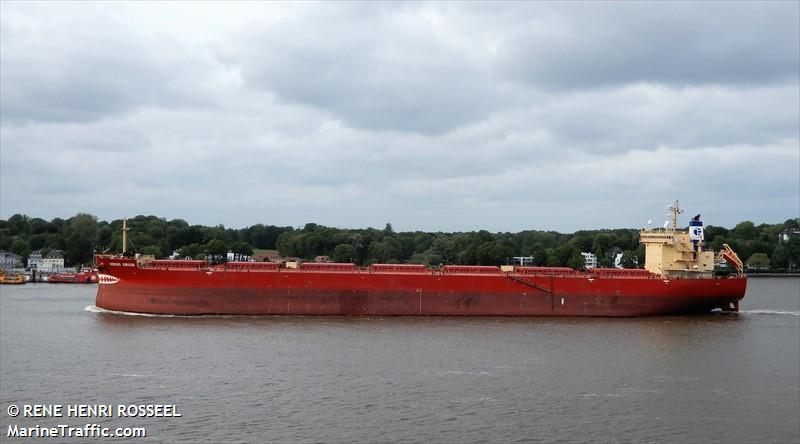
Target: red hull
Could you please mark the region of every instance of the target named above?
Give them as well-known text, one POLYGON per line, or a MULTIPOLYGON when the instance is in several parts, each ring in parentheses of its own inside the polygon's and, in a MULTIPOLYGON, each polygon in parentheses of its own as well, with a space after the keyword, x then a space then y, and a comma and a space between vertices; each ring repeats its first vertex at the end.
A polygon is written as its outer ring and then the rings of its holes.
POLYGON ((300 270, 271 268, 251 269, 243 266, 184 268, 170 266, 141 268, 131 259, 98 257, 98 268, 101 272, 96 305, 107 310, 162 314, 191 315, 215 314, 252 315, 361 315, 384 316, 392 315, 547 316, 642 316, 705 312, 715 309, 735 310, 746 290, 746 277, 695 279, 664 279, 646 273, 616 274, 569 272, 563 270, 508 273, 464 270, 449 273, 438 271, 379 271, 364 269, 341 269, 336 271, 300 270))

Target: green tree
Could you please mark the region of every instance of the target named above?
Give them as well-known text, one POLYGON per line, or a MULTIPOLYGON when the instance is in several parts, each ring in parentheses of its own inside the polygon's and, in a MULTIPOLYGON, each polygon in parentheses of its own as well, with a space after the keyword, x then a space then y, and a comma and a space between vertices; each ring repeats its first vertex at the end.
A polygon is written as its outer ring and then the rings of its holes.
POLYGON ((34 235, 30 236, 29 241, 28 239, 28 244, 30 251, 41 250, 45 245, 48 239, 49 235, 50 234, 44 233, 34 235))
POLYGON ((207 243, 205 245, 204 252, 215 261, 224 261, 226 257, 227 253, 229 249, 227 244, 223 241, 219 239, 212 239, 207 243))
POLYGON ((585 268, 585 259, 579 252, 572 255, 567 262, 566 266, 575 269, 581 269, 585 268))
POLYGON ((734 238, 743 240, 748 239, 752 239, 756 237, 756 231, 753 222, 749 221, 745 221, 738 224, 731 230, 731 234, 734 238))
POLYGON ((452 264, 457 255, 454 244, 449 237, 442 235, 438 235, 432 242, 432 254, 441 257, 443 264, 452 264))
POLYGON ((12 253, 22 256, 23 258, 27 258, 30 254, 30 250, 27 242, 21 239, 17 239, 12 242, 11 249, 12 253))
POLYGON ((577 232, 574 236, 569 242, 571 244, 580 252, 588 252, 592 251, 592 246, 594 242, 592 238, 587 232, 581 231, 582 232, 577 232))
POLYGON ((63 251, 66 247, 66 243, 62 234, 55 233, 48 235, 44 248, 50 250, 59 250, 63 251))
POLYGON ((159 247, 151 245, 152 246, 147 246, 143 248, 142 249, 140 254, 153 256, 157 258, 161 257, 161 250, 159 247))
POLYGON ((27 215, 19 214, 14 214, 8 219, 7 224, 9 230, 9 234, 13 236, 20 235, 24 235, 28 233, 28 228, 29 218, 27 215))
POLYGON ((197 259, 202 257, 203 250, 204 248, 200 244, 194 243, 192 244, 183 246, 178 249, 178 257, 182 259, 187 258, 197 259))
POLYGON ((403 249, 401 243, 394 237, 385 237, 383 241, 385 248, 385 253, 386 255, 385 260, 390 263, 395 262, 400 262, 404 258, 403 253, 403 249))
POLYGON ((357 261, 357 253, 355 249, 352 245, 348 244, 338 244, 333 250, 332 255, 332 259, 334 262, 351 263, 357 261))
POLYGON ((68 220, 67 234, 77 234, 88 241, 93 244, 96 240, 98 227, 97 218, 92 215, 84 213, 80 213, 68 220))
POLYGON ((326 239, 323 233, 316 231, 303 234, 301 237, 301 256, 310 259, 318 255, 326 255, 327 251, 326 246, 326 239))
POLYGON ((298 240, 302 232, 285 232, 279 235, 276 242, 276 248, 283 257, 294 257, 301 256, 298 240))
POLYGON ((55 228, 48 222, 40 218, 34 218, 29 221, 28 231, 30 235, 34 235, 53 232, 51 230, 55 228))
POLYGON ((442 257, 434 253, 432 249, 425 250, 426 251, 412 255, 408 262, 415 264, 421 264, 431 266, 437 266, 444 263, 444 261, 442 257))
POLYGON ((492 242, 485 242, 478 246, 477 253, 478 264, 483 265, 500 265, 504 264, 516 254, 511 246, 499 241, 494 241, 492 242))
POLYGON ((563 265, 560 260, 559 257, 554 254, 550 253, 548 253, 545 264, 545 266, 552 267, 558 267, 563 265))
POLYGON ((64 253, 65 265, 72 266, 76 266, 82 264, 89 264, 93 259, 93 251, 91 241, 81 234, 77 232, 74 232, 66 238, 66 247, 64 253))
POLYGON ((103 251, 111 247, 111 241, 114 233, 112 228, 108 224, 99 228, 97 234, 97 246, 98 250, 103 251))
POLYGON ((1 229, 0 231, 0 250, 8 250, 11 246, 13 241, 13 237, 6 235, 1 229))
POLYGON ((624 268, 628 269, 632 269, 639 268, 639 263, 637 255, 634 251, 626 250, 623 254, 620 265, 624 268))
POLYGON ((434 239, 432 235, 427 233, 423 233, 419 232, 419 233, 414 234, 412 241, 413 241, 413 252, 418 253, 423 252, 431 248, 434 239))
POLYGON ((386 261, 386 247, 384 243, 380 241, 372 241, 369 246, 368 253, 369 257, 368 258, 368 263, 381 263, 386 261))
POLYGON ((229 234, 223 225, 219 225, 212 227, 204 227, 204 236, 203 238, 205 243, 208 243, 209 241, 214 239, 224 241, 222 242, 226 243, 230 241, 229 234))
POLYGON ((253 256, 253 248, 249 244, 245 242, 239 241, 231 245, 231 250, 234 254, 235 260, 242 260, 246 257, 253 256))
MULTIPOLYGON (((572 244, 566 244, 558 247, 552 252, 558 259, 558 266, 569 266, 573 258, 578 257, 582 258, 579 250, 575 248, 572 244)), ((583 261, 580 266, 583 267, 583 261)))
POLYGON ((754 253, 747 259, 746 264, 749 270, 765 270, 769 268, 770 264, 770 260, 768 256, 764 253, 754 253))
POLYGON ((264 226, 263 224, 258 224, 248 228, 249 243, 250 243, 257 248, 264 249, 275 249, 278 237, 283 233, 293 231, 293 228, 289 227, 264 226))
POLYGON ((774 250, 771 263, 773 268, 775 268, 792 271, 800 268, 800 235, 794 235, 786 242, 779 243, 774 250))
POLYGON ((193 244, 199 244, 203 243, 204 235, 203 227, 197 225, 192 226, 178 228, 175 233, 174 241, 176 245, 181 246, 193 244))

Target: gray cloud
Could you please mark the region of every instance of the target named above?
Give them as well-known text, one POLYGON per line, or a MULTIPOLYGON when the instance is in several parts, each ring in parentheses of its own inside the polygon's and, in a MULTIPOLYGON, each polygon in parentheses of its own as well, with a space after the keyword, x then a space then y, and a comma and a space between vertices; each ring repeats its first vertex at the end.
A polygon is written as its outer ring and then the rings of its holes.
POLYGON ((107 220, 140 213, 239 227, 261 222, 297 226, 310 221, 339 226, 381 226, 389 220, 399 229, 450 230, 572 229, 629 226, 662 216, 664 205, 677 198, 716 225, 731 225, 744 219, 775 222, 800 215, 800 95, 795 4, 675 4, 660 5, 550 4, 211 4, 53 4, 45 6, 3 2, 1 15, 0 218, 19 212, 46 218, 89 212, 107 220))
POLYGON ((156 106, 168 108, 207 105, 207 101, 201 90, 208 70, 214 68, 215 61, 186 46, 163 30, 153 29, 104 4, 71 4, 14 3, 4 5, 0 38, 2 52, 0 86, 3 92, 1 112, 4 124, 38 121, 62 122, 99 120, 115 116, 141 107, 156 106))
POLYGON ((797 25, 800 20, 800 8, 796 2, 759 2, 747 3, 713 2, 691 3, 631 3, 612 5, 597 3, 573 3, 558 5, 534 5, 525 14, 515 17, 500 48, 501 69, 518 79, 537 87, 569 89, 617 85, 635 82, 650 82, 680 85, 713 84, 746 85, 795 79, 800 68, 800 42, 797 37, 797 25))
POLYGON ((796 3, 754 4, 637 4, 613 5, 568 3, 559 5, 537 4, 500 8, 484 4, 461 9, 446 5, 440 8, 374 5, 343 8, 339 4, 316 8, 268 27, 250 26, 231 57, 242 67, 245 83, 273 92, 282 99, 328 110, 352 126, 363 128, 439 133, 480 120, 498 109, 535 101, 537 90, 596 88, 634 83, 652 83, 678 86, 701 85, 755 86, 767 82, 795 82, 800 65, 800 49, 797 37, 798 7, 796 3))
POLYGON ((240 44, 225 55, 240 64, 245 82, 254 87, 268 90, 284 100, 327 110, 350 125, 367 129, 384 129, 432 134, 444 132, 462 124, 477 121, 496 109, 499 103, 521 103, 526 93, 494 78, 471 39, 453 26, 459 16, 425 6, 375 4, 344 7, 341 3, 314 7, 301 17, 295 17, 268 27, 252 26, 244 32, 240 44))

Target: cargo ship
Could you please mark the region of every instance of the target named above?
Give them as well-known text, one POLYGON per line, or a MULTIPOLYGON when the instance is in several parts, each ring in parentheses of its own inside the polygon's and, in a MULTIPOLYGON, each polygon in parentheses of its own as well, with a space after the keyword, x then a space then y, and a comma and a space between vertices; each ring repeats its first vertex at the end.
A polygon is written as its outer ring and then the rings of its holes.
MULTIPOLYGON (((364 268, 352 263, 309 263, 233 262, 210 264, 202 260, 157 260, 152 257, 121 255, 97 255, 95 259, 100 278, 95 306, 108 310, 141 313, 180 315, 309 315, 372 316, 606 316, 623 317, 702 313, 716 310, 736 312, 745 293, 747 280, 738 257, 728 246, 719 254, 706 250, 703 241, 703 226, 698 215, 692 220, 688 230, 678 230, 677 219, 680 211, 677 202, 671 208, 671 225, 656 229, 642 229, 639 240, 647 248, 644 269, 598 269, 578 270, 562 267, 488 266, 449 265, 437 267, 409 264, 375 264, 364 268), (733 271, 721 276, 714 272, 717 260, 724 260, 733 271)), ((123 251, 127 235, 123 228, 123 251)))

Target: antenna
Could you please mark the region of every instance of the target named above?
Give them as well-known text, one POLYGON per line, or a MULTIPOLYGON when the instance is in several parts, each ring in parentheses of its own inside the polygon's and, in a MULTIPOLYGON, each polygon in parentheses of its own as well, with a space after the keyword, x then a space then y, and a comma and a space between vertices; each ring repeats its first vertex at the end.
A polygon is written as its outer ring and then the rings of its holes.
MULTIPOLYGON (((668 215, 670 218, 671 223, 671 227, 673 230, 677 230, 677 225, 678 215, 683 213, 683 209, 680 209, 677 199, 674 204, 669 206, 669 211, 668 215)), ((666 224, 664 228, 667 228, 666 224)))

